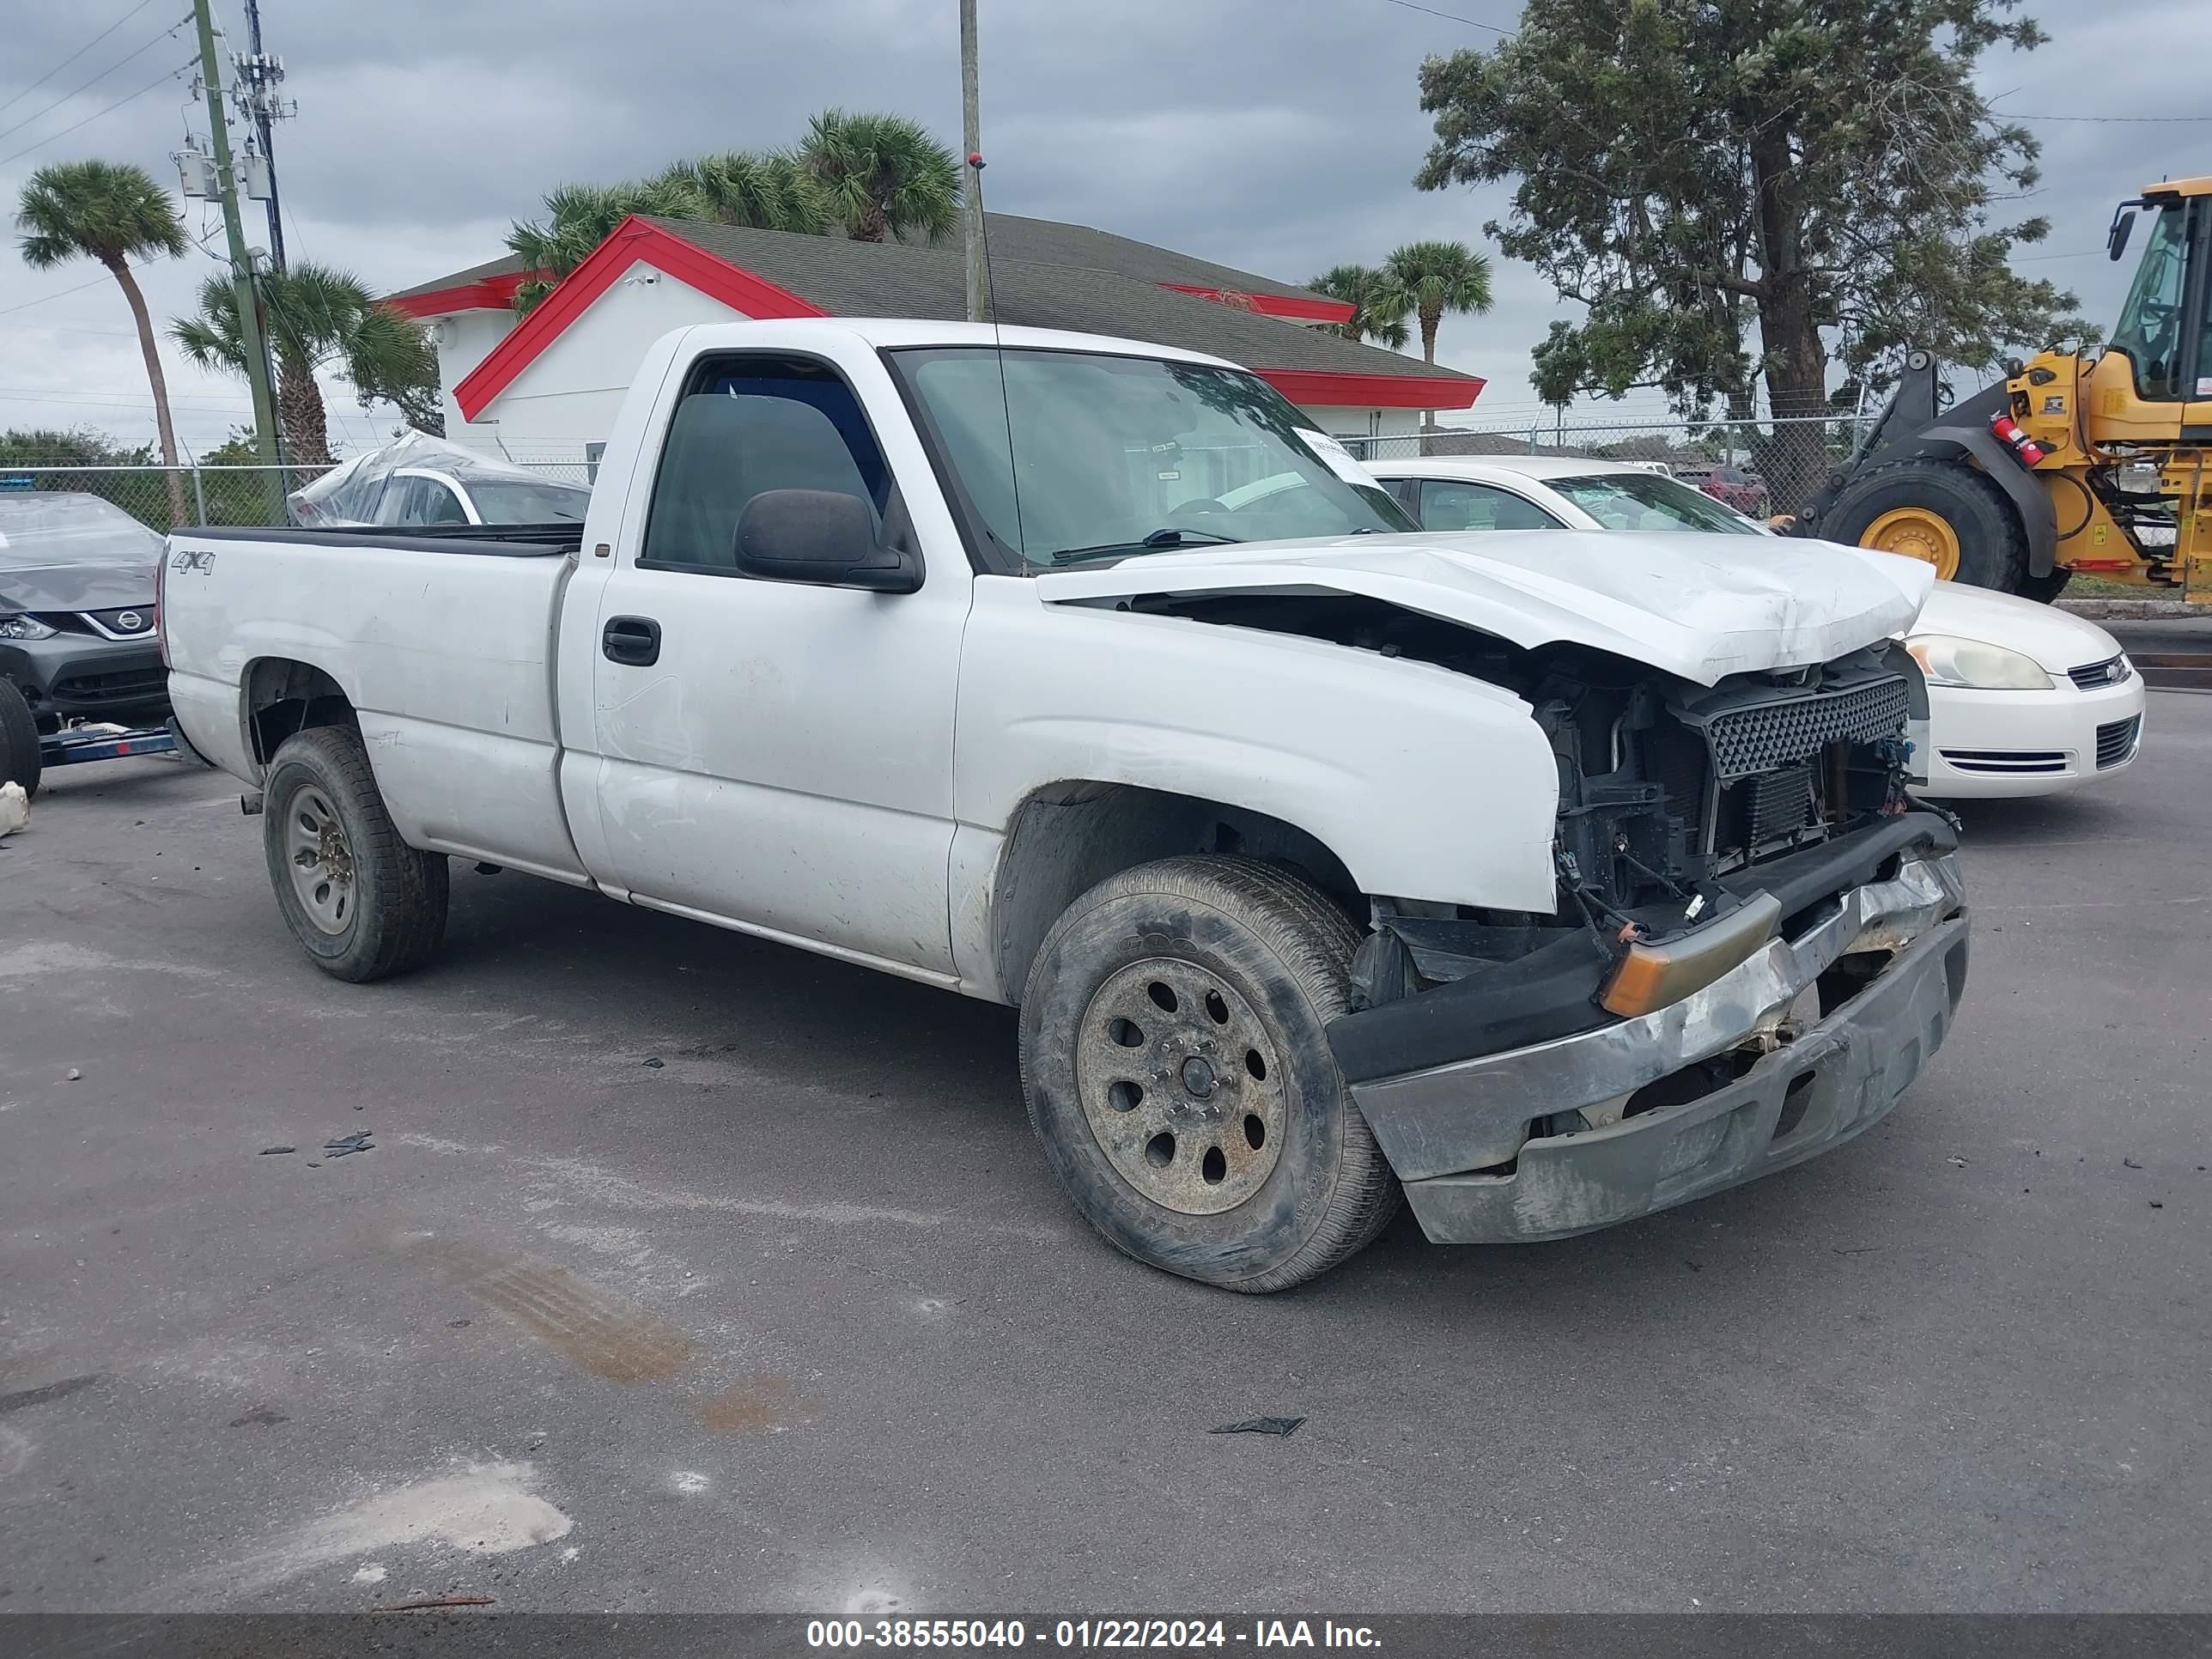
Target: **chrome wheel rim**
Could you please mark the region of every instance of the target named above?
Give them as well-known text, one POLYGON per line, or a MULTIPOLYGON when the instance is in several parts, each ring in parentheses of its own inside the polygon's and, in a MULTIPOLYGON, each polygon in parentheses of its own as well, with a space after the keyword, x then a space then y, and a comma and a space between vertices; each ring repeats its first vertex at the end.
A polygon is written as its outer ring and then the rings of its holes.
POLYGON ((1276 1046, 1258 1014, 1233 984, 1197 963, 1175 958, 1152 958, 1128 965, 1107 979, 1091 996, 1082 1018, 1075 1055, 1077 1090, 1092 1134, 1117 1171, 1139 1194, 1177 1213, 1219 1214, 1247 1200, 1264 1185, 1279 1160, 1288 1120, 1285 1082, 1276 1046))
POLYGON ((295 793, 289 805, 284 832, 286 860, 295 896, 312 924, 321 933, 334 936, 345 933, 353 918, 356 902, 354 860, 341 822, 325 793, 311 785, 295 793))

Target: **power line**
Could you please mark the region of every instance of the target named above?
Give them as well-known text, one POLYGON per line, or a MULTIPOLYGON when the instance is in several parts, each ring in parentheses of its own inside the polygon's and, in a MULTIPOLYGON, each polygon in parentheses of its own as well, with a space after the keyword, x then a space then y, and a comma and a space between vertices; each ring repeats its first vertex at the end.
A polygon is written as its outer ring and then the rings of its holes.
POLYGON ((162 39, 173 34, 185 20, 180 19, 149 38, 138 48, 58 98, 30 116, 0 131, 0 138, 3 138, 42 118, 45 115, 63 106, 92 86, 159 44, 162 39))
POLYGON ((189 70, 193 66, 188 63, 167 72, 137 90, 82 119, 5 157, 0 157, 0 167, 4 167, 36 149, 70 134, 132 101, 189 70))
POLYGON ((2197 115, 2174 117, 2130 117, 2045 115, 2024 115, 2008 118, 2031 124, 2057 122, 2085 124, 2199 124, 2212 123, 2212 115, 2197 115))
POLYGON ((139 3, 85 44, 0 105, 0 112, 11 107, 102 41, 152 3, 154 0, 139 0, 139 3))
POLYGON ((1510 36, 1514 31, 1498 26, 1416 3, 1412 0, 1384 0, 1388 3, 1447 21, 1450 21, 1504 36, 1510 36))

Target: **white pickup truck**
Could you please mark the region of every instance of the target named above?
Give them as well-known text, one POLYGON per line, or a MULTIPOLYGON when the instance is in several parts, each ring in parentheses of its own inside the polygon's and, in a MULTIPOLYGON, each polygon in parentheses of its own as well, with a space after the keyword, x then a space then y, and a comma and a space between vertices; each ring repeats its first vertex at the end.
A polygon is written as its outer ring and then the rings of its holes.
POLYGON ((1747 1180, 1830 1148, 1883 1116, 1945 1035, 1965 982, 1968 930, 1951 825, 1905 794, 1924 690, 1900 645, 1932 580, 1925 566, 1855 550, 1679 534, 1423 534, 1348 457, 1261 380, 1228 363, 1121 340, 938 323, 811 319, 691 327, 651 349, 615 426, 582 527, 429 532, 199 530, 171 538, 162 604, 173 707, 191 746, 259 793, 272 886, 293 934, 326 971, 362 981, 421 964, 441 939, 450 857, 486 861, 1020 1007, 1021 1074, 1032 1124, 1072 1201, 1115 1246, 1160 1268, 1244 1291, 1294 1285, 1358 1251, 1407 1197, 1432 1240, 1533 1241, 1595 1229, 1747 1180))

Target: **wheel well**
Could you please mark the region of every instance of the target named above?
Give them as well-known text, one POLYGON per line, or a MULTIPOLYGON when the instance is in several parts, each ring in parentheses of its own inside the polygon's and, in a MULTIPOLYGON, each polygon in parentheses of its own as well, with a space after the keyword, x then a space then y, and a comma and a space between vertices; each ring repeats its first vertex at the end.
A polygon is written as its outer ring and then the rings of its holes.
POLYGON ((1130 785, 1064 780, 1030 793, 1014 814, 995 872, 992 896, 993 940, 1001 991, 1009 1002, 1018 1002, 1032 961, 1052 925, 1079 894, 1114 874, 1157 859, 1189 853, 1239 854, 1294 869, 1364 922, 1365 907, 1358 888, 1344 862, 1316 836, 1269 815, 1202 798, 1130 785))
POLYGON ((245 679, 244 711, 255 760, 265 766, 283 742, 301 731, 317 726, 358 727, 357 715, 346 694, 325 672, 309 665, 283 659, 262 659, 251 665, 245 679))

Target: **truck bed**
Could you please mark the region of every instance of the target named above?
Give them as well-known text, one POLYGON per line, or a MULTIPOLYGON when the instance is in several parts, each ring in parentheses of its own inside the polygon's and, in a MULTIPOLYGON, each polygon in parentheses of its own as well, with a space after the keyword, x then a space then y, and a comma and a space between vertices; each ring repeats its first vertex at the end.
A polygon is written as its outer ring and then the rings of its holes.
POLYGON ((552 668, 560 598, 580 544, 579 526, 430 529, 200 529, 171 537, 164 592, 173 702, 188 737, 210 759, 248 776, 255 767, 238 714, 250 680, 289 662, 310 663, 331 677, 353 706, 381 790, 400 834, 411 843, 580 882, 586 878, 568 833, 559 793, 560 744, 552 668))

